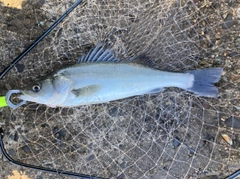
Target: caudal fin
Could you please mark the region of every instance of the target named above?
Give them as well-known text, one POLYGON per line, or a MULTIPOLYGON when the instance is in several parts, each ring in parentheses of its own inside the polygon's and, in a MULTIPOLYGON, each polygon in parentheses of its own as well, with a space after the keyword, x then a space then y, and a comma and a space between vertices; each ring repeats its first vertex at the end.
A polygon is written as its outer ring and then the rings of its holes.
POLYGON ((185 89, 201 96, 210 97, 217 97, 218 93, 218 89, 217 88, 214 84, 218 82, 220 80, 223 69, 221 68, 206 68, 208 69, 204 69, 188 71, 185 73, 189 73, 193 75, 194 75, 194 81, 192 87, 187 89, 185 89))

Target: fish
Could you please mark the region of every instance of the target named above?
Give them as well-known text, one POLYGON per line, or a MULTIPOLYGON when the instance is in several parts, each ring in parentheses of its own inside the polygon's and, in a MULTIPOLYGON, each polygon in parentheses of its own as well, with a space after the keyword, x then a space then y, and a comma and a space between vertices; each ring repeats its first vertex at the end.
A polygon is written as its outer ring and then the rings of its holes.
POLYGON ((119 60, 112 49, 108 48, 100 41, 95 47, 91 49, 88 53, 77 60, 77 63, 57 70, 37 81, 21 89, 18 98, 28 101, 46 105, 52 107, 78 107, 76 106, 105 103, 134 96, 149 94, 155 94, 161 92, 168 87, 176 87, 193 93, 199 96, 210 97, 217 97, 218 93, 218 88, 214 85, 220 80, 223 69, 221 68, 207 68, 187 71, 183 73, 176 72, 162 71, 149 65, 148 60, 144 60, 144 56, 139 59, 144 63, 139 63, 132 58, 130 60, 126 61, 119 60))

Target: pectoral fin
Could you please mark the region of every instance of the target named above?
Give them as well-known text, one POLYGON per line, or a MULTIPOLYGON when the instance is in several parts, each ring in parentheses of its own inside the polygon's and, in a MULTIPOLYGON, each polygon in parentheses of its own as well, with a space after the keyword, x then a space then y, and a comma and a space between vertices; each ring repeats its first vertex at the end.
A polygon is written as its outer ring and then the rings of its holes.
POLYGON ((77 89, 73 89, 71 92, 77 97, 83 96, 87 96, 97 92, 100 88, 100 85, 91 85, 89 86, 84 87, 77 89))

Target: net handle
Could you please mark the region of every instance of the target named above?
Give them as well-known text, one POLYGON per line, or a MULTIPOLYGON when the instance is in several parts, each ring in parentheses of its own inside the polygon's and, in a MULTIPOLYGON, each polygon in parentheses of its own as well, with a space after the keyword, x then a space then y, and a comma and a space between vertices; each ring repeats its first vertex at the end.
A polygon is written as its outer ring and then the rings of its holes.
POLYGON ((23 167, 40 171, 47 172, 51 173, 65 176, 74 177, 85 179, 106 179, 104 178, 98 177, 82 174, 77 173, 68 171, 64 171, 59 169, 51 169, 39 166, 32 165, 23 163, 19 161, 17 161, 11 158, 6 151, 4 146, 3 139, 4 133, 2 128, 0 128, 0 149, 4 157, 10 162, 15 165, 23 167))
POLYGON ((1 79, 5 76, 7 72, 13 68, 25 55, 31 50, 45 37, 61 22, 62 22, 63 19, 76 7, 83 1, 81 0, 77 0, 64 14, 49 27, 42 35, 25 50, 15 59, 13 60, 11 64, 4 69, 0 74, 0 79, 1 79))

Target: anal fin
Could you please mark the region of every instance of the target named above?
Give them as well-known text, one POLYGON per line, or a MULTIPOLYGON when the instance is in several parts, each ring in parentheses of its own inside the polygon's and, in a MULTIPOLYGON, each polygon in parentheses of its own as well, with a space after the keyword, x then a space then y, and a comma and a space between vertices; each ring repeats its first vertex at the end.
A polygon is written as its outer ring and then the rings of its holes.
POLYGON ((153 94, 158 93, 164 90, 164 88, 156 88, 154 89, 149 91, 147 94, 153 94))

